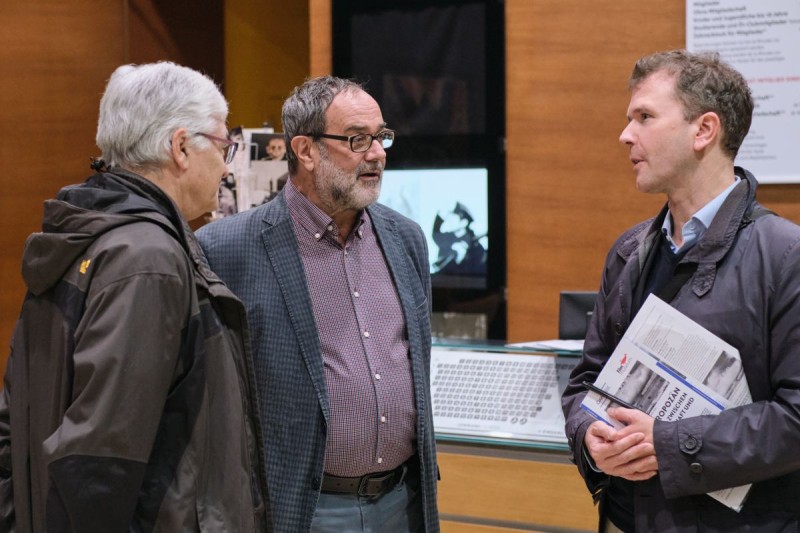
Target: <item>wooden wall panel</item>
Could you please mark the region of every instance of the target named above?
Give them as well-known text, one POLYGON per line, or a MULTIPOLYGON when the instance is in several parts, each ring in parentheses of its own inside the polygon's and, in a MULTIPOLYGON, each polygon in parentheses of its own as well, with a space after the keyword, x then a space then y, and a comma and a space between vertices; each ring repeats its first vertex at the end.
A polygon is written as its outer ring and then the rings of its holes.
POLYGON ((321 76, 331 74, 332 70, 332 30, 331 7, 331 0, 309 0, 310 46, 310 76, 321 76))
POLYGON ((130 39, 126 47, 128 55, 125 61, 138 64, 166 60, 190 67, 205 73, 224 88, 225 77, 225 35, 224 28, 225 0, 206 0, 202 2, 191 0, 126 0, 124 4, 126 8, 126 33, 130 39))
POLYGON ((305 2, 288 2, 280 0, 225 0, 225 34, 226 96, 230 103, 229 124, 250 127, 259 127, 267 121, 278 131, 282 129, 280 117, 283 102, 293 88, 302 83, 309 73, 309 5, 305 2))
POLYGON ((514 529, 502 527, 485 526, 481 525, 467 524, 445 520, 441 520, 440 523, 442 533, 544 533, 546 532, 528 530, 514 529))
POLYGON ((558 295, 561 290, 597 290, 604 257, 616 237, 628 226, 657 212, 664 199, 636 193, 633 173, 618 136, 626 123, 625 114, 628 101, 627 78, 636 59, 643 54, 684 45, 684 4, 680 2, 640 2, 636 0, 598 0, 590 3, 580 0, 506 0, 507 83, 507 219, 508 339, 515 341, 556 337, 558 295))
POLYGON ((0 373, 4 371, 12 331, 25 291, 20 272, 23 247, 26 236, 39 229, 43 201, 53 197, 63 185, 82 181, 90 174, 89 157, 99 155, 94 142, 99 101, 108 78, 116 67, 125 63, 170 60, 204 71, 221 84, 224 72, 223 0, 199 4, 183 0, 167 4, 150 0, 72 0, 68 3, 52 0, 39 0, 35 2, 4 2, 0 12, 0 70, 4 74, 0 80, 0 154, 6 186, 0 200, 0 245, 5 252, 0 260, 0 373), (184 16, 189 9, 193 17, 184 16))
POLYGON ((123 58, 123 28, 122 3, 105 0, 74 0, 67 3, 55 0, 40 0, 36 2, 4 2, 0 12, 0 123, 0 158, 5 186, 0 201, 0 247, 4 252, 0 258, 0 373, 4 373, 11 333, 24 296, 24 286, 20 272, 23 247, 27 235, 39 229, 43 201, 54 196, 62 186, 79 181, 89 175, 89 157, 98 154, 94 142, 99 97, 110 74, 123 58))
POLYGON ((593 531, 597 523, 597 512, 593 505, 591 497, 575 466, 565 460, 561 463, 523 458, 496 457, 466 453, 454 453, 440 449, 438 456, 441 479, 438 488, 439 511, 443 518, 452 522, 447 530, 458 531, 456 524, 477 523, 503 525, 528 531, 538 529, 562 528, 574 531, 593 531))

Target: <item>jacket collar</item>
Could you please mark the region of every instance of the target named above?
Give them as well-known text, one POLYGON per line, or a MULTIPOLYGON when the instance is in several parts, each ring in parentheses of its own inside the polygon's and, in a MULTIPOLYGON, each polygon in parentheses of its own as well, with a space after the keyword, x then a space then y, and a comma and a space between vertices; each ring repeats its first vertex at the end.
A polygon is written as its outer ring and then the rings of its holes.
MULTIPOLYGON (((756 205, 755 199, 757 182, 750 172, 740 167, 735 167, 734 172, 741 180, 726 199, 708 229, 701 238, 684 256, 680 263, 697 263, 697 270, 692 282, 692 290, 698 296, 703 296, 712 288, 716 273, 717 265, 730 250, 740 229, 749 223, 751 214, 756 205)), ((641 275, 648 255, 658 241, 659 233, 668 211, 666 203, 659 214, 654 218, 640 224, 631 231, 629 237, 622 242, 618 248, 618 254, 626 262, 632 253, 637 252, 638 260, 637 268, 632 274, 637 280, 641 275)))

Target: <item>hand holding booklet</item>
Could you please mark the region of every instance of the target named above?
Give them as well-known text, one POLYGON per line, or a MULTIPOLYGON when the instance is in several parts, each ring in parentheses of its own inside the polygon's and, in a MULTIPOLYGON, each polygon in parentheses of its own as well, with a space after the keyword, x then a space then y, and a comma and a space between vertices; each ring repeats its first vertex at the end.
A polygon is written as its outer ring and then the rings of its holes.
MULTIPOLYGON (((738 350, 655 296, 650 294, 594 383, 586 385, 590 390, 580 406, 596 418, 620 429, 622 424, 608 415, 608 409, 625 403, 660 420, 673 421, 695 416, 720 413, 723 409, 751 403, 751 397, 738 350)), ((709 495, 736 511, 740 511, 750 485, 714 491, 709 495)))

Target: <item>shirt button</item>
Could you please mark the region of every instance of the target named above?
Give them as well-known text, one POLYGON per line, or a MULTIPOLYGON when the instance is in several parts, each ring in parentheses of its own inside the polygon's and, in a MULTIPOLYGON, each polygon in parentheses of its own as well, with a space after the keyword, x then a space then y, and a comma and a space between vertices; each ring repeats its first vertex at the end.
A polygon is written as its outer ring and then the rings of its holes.
POLYGON ((363 232, 362 230, 358 230, 358 236, 361 237, 363 236, 363 232))
POLYGON ((327 226, 327 230, 329 231, 333 231, 333 229, 334 229, 332 224, 330 224, 327 226))
POLYGON ((379 457, 377 460, 377 463, 380 464, 383 462, 383 458, 379 457))
POLYGON ((686 449, 688 450, 692 450, 696 448, 697 444, 697 440, 693 437, 688 437, 684 444, 686 449))
POLYGON ((379 380, 381 379, 381 375, 378 373, 376 373, 375 376, 376 379, 379 380))
POLYGON ((386 418, 385 416, 381 416, 380 419, 381 423, 385 423, 386 422, 386 418))
POLYGON ((319 233, 315 233, 314 235, 315 239, 319 240, 321 238, 321 234, 319 233))
POLYGON ((699 463, 691 463, 689 467, 690 471, 695 474, 701 474, 703 470, 703 466, 699 463))
POLYGON ((355 296, 353 297, 359 297, 360 295, 361 294, 357 291, 354 291, 353 295, 355 296))
POLYGON ((370 335, 368 331, 366 331, 363 333, 364 337, 367 337, 367 339, 370 335))

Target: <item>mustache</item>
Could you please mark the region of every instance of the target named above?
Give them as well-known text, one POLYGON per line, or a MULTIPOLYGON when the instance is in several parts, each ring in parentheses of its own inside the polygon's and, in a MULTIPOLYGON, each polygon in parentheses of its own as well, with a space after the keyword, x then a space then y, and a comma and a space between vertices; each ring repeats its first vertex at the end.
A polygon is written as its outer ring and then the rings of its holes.
POLYGON ((384 168, 384 164, 378 160, 374 162, 364 162, 358 165, 356 172, 359 175, 365 173, 382 173, 384 168))

